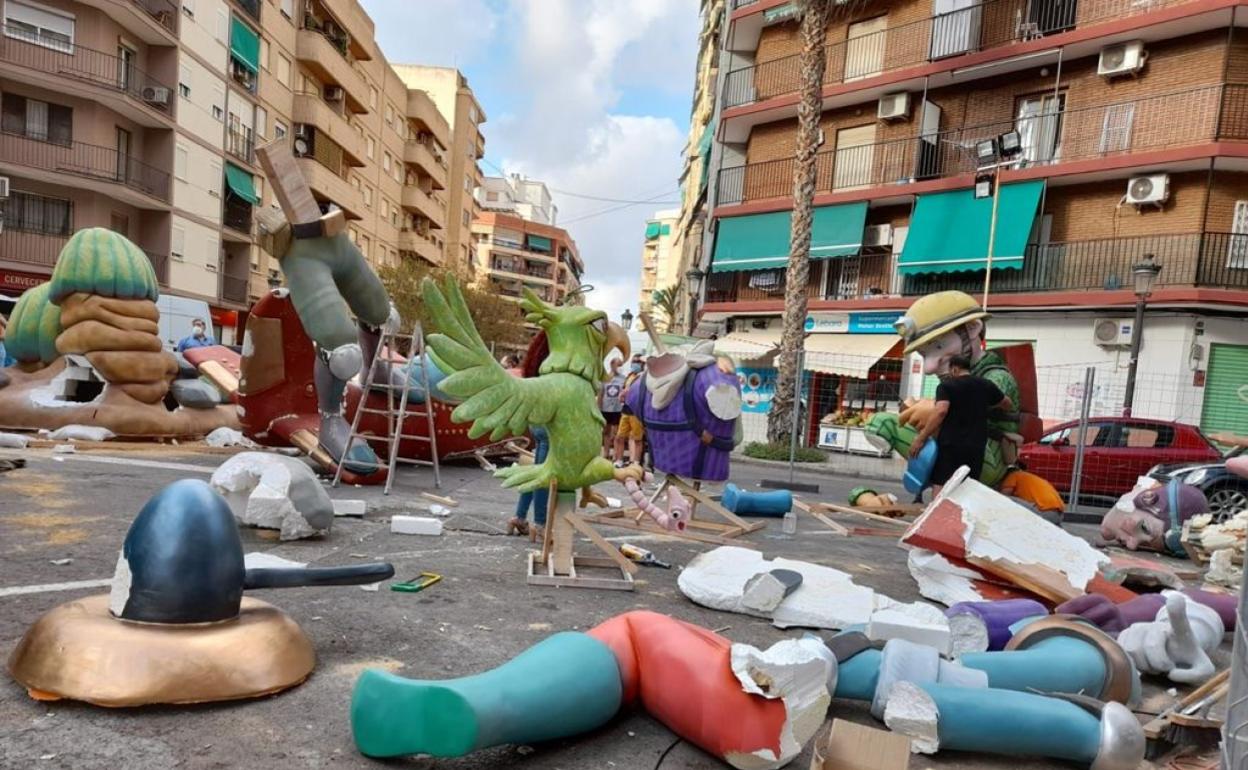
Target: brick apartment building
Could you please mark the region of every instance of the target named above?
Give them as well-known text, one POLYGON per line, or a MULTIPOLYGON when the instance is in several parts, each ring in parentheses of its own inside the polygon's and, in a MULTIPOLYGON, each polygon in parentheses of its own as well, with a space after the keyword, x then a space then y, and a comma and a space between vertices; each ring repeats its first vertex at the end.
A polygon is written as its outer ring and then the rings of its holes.
MULTIPOLYGON (((983 292, 991 201, 975 198, 975 142, 1017 130, 1022 151, 1001 173, 990 299, 989 341, 1030 342, 1041 370, 1109 361, 1116 372, 1125 368, 1134 305, 1132 266, 1151 253, 1162 267, 1148 305, 1140 370, 1174 390, 1151 407, 1152 415, 1248 434, 1248 345, 1244 333, 1248 304, 1248 6, 1241 0, 881 0, 828 27, 813 236, 808 350, 875 360, 850 372, 813 363, 816 387, 840 398, 848 381, 893 383, 889 400, 928 389, 914 361, 896 364, 901 352, 890 323, 918 296, 945 289, 983 292), (1120 334, 1094 337, 1107 318, 1120 334)), ((711 223, 696 267, 706 272, 699 311, 702 327, 717 326, 724 348, 744 358, 778 340, 792 202, 800 39, 790 4, 776 0, 732 0, 722 34, 709 189, 711 223)))
POLYGON ((664 331, 676 331, 676 318, 669 319, 663 313, 653 314, 654 292, 660 290, 679 292, 678 271, 680 267, 680 253, 674 248, 677 238, 675 230, 680 224, 680 209, 658 210, 646 223, 641 259, 641 278, 638 304, 639 312, 651 313, 654 321, 664 331))
POLYGON ((0 175, 7 177, 10 190, 0 242, 0 293, 16 294, 48 278, 63 243, 78 229, 100 225, 122 232, 150 255, 164 292, 206 300, 222 341, 237 342, 247 309, 280 275, 278 263, 258 247, 254 207, 276 204, 253 154, 256 146, 279 138, 290 142, 317 201, 346 211, 351 236, 374 266, 416 259, 435 264, 446 260, 447 185, 465 183, 448 178, 451 127, 428 92, 407 85, 376 47, 373 22, 355 0, 4 0, 0 40, 0 175))

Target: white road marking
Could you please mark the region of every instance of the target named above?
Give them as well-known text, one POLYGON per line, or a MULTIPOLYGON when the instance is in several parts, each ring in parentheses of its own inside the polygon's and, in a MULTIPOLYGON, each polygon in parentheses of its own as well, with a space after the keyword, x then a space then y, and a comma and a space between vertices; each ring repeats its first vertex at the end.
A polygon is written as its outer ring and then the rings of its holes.
MULTIPOLYGON (((58 455, 54 458, 34 456, 34 459, 54 459, 58 461, 87 462, 152 468, 210 474, 214 471, 215 467, 197 465, 186 463, 163 462, 129 457, 95 456, 87 454, 70 454, 66 455, 58 455)), ((23 455, 9 453, 5 453, 0 456, 10 457, 18 457, 23 455)))
POLYGON ((0 597, 12 596, 50 592, 67 591, 110 586, 112 582, 111 578, 105 579, 86 580, 69 582, 7 587, 0 588, 0 597))

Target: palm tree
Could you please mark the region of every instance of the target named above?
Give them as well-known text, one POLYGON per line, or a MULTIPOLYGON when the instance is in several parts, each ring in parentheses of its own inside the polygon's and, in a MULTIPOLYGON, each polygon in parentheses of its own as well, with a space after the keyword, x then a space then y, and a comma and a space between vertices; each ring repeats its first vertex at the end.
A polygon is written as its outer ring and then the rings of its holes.
POLYGON ((789 440, 792 429, 795 385, 799 376, 798 360, 803 344, 807 302, 806 291, 809 278, 809 258, 822 104, 822 90, 826 65, 826 29, 832 15, 845 16, 865 0, 797 0, 802 46, 800 57, 802 89, 798 110, 798 127, 794 173, 794 205, 791 221, 790 254, 786 272, 785 295, 782 334, 777 361, 778 374, 768 420, 768 439, 774 443, 789 440))
POLYGON ((661 312, 665 319, 665 330, 669 331, 675 327, 675 321, 678 311, 678 286, 674 285, 669 287, 655 290, 651 296, 651 307, 661 312))

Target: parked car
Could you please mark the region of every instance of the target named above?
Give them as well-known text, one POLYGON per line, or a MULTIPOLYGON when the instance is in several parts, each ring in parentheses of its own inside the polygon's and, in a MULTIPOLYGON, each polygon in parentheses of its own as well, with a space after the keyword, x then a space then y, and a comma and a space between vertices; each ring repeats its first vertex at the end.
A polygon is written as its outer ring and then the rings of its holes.
MULTIPOLYGON (((1223 455, 1198 427, 1182 423, 1122 417, 1090 418, 1084 437, 1084 456, 1079 495, 1117 497, 1130 491, 1140 476, 1145 476, 1156 466, 1163 464, 1187 465, 1219 462, 1223 455)), ((1023 445, 1020 454, 1021 464, 1028 470, 1048 480, 1060 492, 1069 493, 1079 437, 1079 422, 1074 421, 1058 425, 1044 434, 1038 441, 1023 445)))
POLYGON ((1216 521, 1220 521, 1248 508, 1248 480, 1230 472, 1225 461, 1231 458, 1248 454, 1248 447, 1236 447, 1218 461, 1205 463, 1166 463, 1155 466, 1147 473, 1150 477, 1163 481, 1177 478, 1184 483, 1198 487, 1205 494, 1216 521))

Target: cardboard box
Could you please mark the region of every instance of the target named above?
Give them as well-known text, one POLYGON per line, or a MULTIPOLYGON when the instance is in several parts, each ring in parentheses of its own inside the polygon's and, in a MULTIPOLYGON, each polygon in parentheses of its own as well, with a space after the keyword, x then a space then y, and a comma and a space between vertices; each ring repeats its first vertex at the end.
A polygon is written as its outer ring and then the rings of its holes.
POLYGON ((899 734, 842 720, 834 720, 827 736, 817 740, 809 770, 904 770, 908 767, 911 752, 909 738, 899 734))

